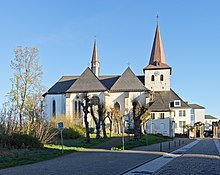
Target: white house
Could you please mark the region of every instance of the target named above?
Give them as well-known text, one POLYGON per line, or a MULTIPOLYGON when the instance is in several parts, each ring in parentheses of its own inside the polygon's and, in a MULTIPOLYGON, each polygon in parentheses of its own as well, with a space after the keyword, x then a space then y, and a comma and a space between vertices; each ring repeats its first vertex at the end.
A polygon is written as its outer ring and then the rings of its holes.
MULTIPOLYGON (((49 118, 64 115, 72 116, 77 115, 83 119, 83 112, 80 104, 83 102, 83 97, 86 93, 92 98, 97 98, 100 102, 104 104, 107 109, 116 108, 120 111, 121 116, 127 115, 128 116, 132 116, 132 104, 133 100, 138 101, 139 105, 142 106, 147 107, 151 114, 151 120, 148 121, 147 126, 153 129, 147 129, 147 133, 160 133, 172 137, 174 134, 174 125, 176 133, 182 133, 182 128, 183 126, 191 123, 191 107, 178 96, 170 86, 170 79, 172 71, 172 68, 167 64, 160 33, 159 26, 157 25, 154 39, 150 59, 148 65, 143 68, 143 75, 138 76, 134 74, 129 66, 121 75, 109 76, 111 75, 100 75, 100 67, 97 50, 96 41, 94 42, 94 46, 91 64, 91 68, 86 68, 82 74, 77 76, 62 76, 44 95, 44 115, 49 118)), ((89 121, 90 125, 94 125, 91 117, 89 117, 89 121)))
POLYGON ((205 126, 205 130, 207 131, 211 131, 212 130, 212 126, 213 122, 218 122, 219 120, 219 119, 211 115, 205 115, 205 123, 204 121, 205 126))

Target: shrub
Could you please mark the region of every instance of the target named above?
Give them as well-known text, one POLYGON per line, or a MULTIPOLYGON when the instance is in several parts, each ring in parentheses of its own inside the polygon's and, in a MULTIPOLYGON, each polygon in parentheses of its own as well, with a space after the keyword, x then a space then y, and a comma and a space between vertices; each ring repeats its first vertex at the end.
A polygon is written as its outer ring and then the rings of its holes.
POLYGON ((13 133, 13 134, 9 136, 10 135, 4 135, 2 141, 4 143, 2 143, 4 147, 19 149, 26 148, 38 148, 42 147, 42 145, 39 140, 35 137, 29 135, 23 134, 13 133))
POLYGON ((74 128, 64 128, 63 133, 63 138, 66 139, 75 139, 79 138, 84 137, 85 131, 84 131, 85 129, 83 127, 79 126, 75 125, 77 126, 74 126, 74 128))
POLYGON ((95 128, 89 128, 89 132, 90 134, 94 134, 95 132, 95 128))

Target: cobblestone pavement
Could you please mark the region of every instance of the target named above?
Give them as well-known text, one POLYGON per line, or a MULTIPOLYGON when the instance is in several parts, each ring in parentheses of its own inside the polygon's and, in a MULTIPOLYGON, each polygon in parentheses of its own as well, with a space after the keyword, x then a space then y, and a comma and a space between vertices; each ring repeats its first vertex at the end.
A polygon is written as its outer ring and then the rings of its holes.
POLYGON ((214 144, 214 140, 210 139, 203 139, 198 144, 193 147, 182 156, 175 159, 159 170, 159 171, 153 174, 158 175, 172 175, 176 174, 181 175, 193 175, 197 174, 202 175, 220 175, 220 158, 218 150, 215 143, 214 144))

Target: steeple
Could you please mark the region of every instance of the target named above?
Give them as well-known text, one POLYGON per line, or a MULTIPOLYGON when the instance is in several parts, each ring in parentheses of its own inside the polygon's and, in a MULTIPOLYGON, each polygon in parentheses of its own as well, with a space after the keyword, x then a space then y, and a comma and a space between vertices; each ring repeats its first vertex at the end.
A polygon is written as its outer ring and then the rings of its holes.
POLYGON ((94 41, 94 45, 92 57, 91 65, 91 69, 96 76, 99 77, 100 71, 99 61, 98 58, 98 54, 96 46, 96 38, 94 41))
POLYGON ((164 69, 162 68, 168 69, 166 68, 170 69, 172 68, 168 66, 166 62, 166 58, 165 55, 162 41, 160 33, 160 31, 158 23, 157 24, 154 40, 151 53, 150 60, 148 66, 145 67, 144 70, 149 69, 164 69))

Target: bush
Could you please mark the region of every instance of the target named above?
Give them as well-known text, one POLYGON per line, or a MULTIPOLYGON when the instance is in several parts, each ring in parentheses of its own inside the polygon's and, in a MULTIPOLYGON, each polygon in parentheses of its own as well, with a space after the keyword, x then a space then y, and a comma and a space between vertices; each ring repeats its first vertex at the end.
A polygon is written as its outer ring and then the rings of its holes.
POLYGON ((42 145, 39 140, 35 137, 29 135, 23 134, 13 133, 13 134, 9 136, 10 135, 3 135, 2 141, 2 145, 5 147, 18 149, 29 148, 38 148, 42 147, 42 145))
POLYGON ((64 128, 63 133, 63 138, 66 139, 75 139, 79 138, 84 137, 85 133, 85 128, 76 125, 76 126, 73 127, 75 128, 64 128))

